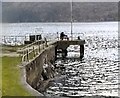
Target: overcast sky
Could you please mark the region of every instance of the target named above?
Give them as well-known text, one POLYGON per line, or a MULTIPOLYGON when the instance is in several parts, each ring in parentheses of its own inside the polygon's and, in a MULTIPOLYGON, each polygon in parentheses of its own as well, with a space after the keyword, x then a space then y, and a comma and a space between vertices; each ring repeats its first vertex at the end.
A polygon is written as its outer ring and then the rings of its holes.
POLYGON ((0 0, 0 1, 5 2, 72 2, 70 1, 75 2, 119 2, 120 0, 0 0))

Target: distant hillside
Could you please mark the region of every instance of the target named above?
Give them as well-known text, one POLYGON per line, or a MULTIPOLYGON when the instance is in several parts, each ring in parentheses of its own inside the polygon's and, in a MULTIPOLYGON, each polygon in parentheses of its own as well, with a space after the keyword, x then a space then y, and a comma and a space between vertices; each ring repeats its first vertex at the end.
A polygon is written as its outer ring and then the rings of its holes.
MULTIPOLYGON (((71 13, 70 8, 70 3, 60 3, 50 2, 52 3, 46 2, 48 3, 34 2, 30 3, 26 2, 27 3, 23 2, 19 3, 19 2, 14 3, 8 2, 10 3, 6 2, 5 4, 5 1, 2 5, 2 18, 3 22, 70 22, 71 16, 70 18, 71 13)), ((118 4, 116 3, 105 2, 101 3, 95 2, 97 3, 74 2, 73 5, 73 21, 76 22, 89 22, 106 21, 114 21, 118 20, 118 4)))

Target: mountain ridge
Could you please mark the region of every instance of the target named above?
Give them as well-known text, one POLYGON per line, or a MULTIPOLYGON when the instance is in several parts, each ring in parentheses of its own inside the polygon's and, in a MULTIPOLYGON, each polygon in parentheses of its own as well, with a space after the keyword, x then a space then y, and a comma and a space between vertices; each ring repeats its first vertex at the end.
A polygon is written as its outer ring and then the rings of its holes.
MULTIPOLYGON (((71 12, 70 3, 64 2, 65 3, 61 2, 57 3, 57 2, 21 2, 4 2, 2 5, 2 19, 3 23, 9 23, 14 22, 12 23, 23 22, 70 22, 71 20, 71 12)), ((118 3, 108 2, 93 2, 95 3, 89 2, 91 3, 85 2, 81 2, 83 3, 78 2, 74 2, 73 5, 73 22, 92 22, 109 21, 117 21, 118 19, 118 3)))

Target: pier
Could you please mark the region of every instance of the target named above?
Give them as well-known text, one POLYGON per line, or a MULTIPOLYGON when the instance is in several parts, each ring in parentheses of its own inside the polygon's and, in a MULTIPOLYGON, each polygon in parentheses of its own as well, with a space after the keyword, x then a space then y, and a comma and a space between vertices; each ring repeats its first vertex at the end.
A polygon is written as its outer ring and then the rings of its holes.
POLYGON ((62 53, 62 57, 65 58, 67 55, 67 48, 71 45, 80 45, 80 58, 81 60, 84 56, 84 48, 85 40, 58 40, 60 41, 56 41, 53 45, 55 45, 55 55, 57 60, 57 54, 62 53))
POLYGON ((80 61, 84 56, 84 48, 85 40, 61 40, 47 41, 46 37, 43 42, 43 40, 39 40, 27 45, 26 46, 19 50, 17 51, 19 52, 23 52, 22 58, 22 62, 21 67, 25 68, 24 69, 25 74, 26 78, 26 80, 25 81, 32 87, 40 92, 44 91, 43 89, 47 88, 48 81, 49 81, 54 77, 52 69, 50 65, 53 64, 54 64, 55 60, 59 59, 57 57, 57 56, 60 52, 62 55, 62 59, 66 59, 67 53, 67 48, 71 45, 80 45, 80 61), (49 65, 48 69, 50 70, 46 73, 44 71, 44 65, 47 64, 49 65), (41 83, 42 81, 47 81, 45 82, 41 85, 41 83), (40 89, 41 87, 42 89, 42 90, 40 89), (43 77, 43 80, 42 79, 43 77))

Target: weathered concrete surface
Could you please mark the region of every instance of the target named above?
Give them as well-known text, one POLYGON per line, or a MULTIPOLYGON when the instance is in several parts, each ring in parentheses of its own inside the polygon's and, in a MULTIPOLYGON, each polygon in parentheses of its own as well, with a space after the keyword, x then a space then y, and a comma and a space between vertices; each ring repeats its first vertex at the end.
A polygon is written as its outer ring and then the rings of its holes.
POLYGON ((21 77, 21 82, 24 88, 29 92, 31 92, 29 93, 33 96, 44 96, 44 95, 40 93, 29 85, 26 81, 26 71, 24 67, 22 67, 21 70, 21 75, 22 79, 21 77))
POLYGON ((44 90, 48 87, 49 83, 52 80, 50 79, 54 77, 52 69, 51 69, 49 65, 48 69, 46 70, 47 72, 48 73, 44 73, 47 77, 47 80, 45 79, 43 75, 43 71, 46 69, 44 68, 43 68, 45 64, 51 65, 50 64, 52 60, 52 62, 54 62, 56 58, 56 47, 59 48, 61 47, 66 49, 69 45, 83 45, 85 42, 82 40, 70 41, 66 41, 62 40, 64 41, 58 41, 51 43, 48 44, 48 47, 47 47, 40 52, 38 56, 37 56, 29 62, 28 62, 25 64, 23 64, 24 68, 25 68, 26 82, 33 88, 39 91, 40 92, 44 92, 44 90))
POLYGON ((53 62, 55 58, 55 47, 52 45, 46 48, 42 51, 41 52, 39 55, 30 62, 25 65, 26 73, 26 81, 29 85, 35 89, 37 89, 37 86, 42 79, 42 74, 41 76, 43 69, 43 67, 44 63, 48 63, 52 60, 53 62))

